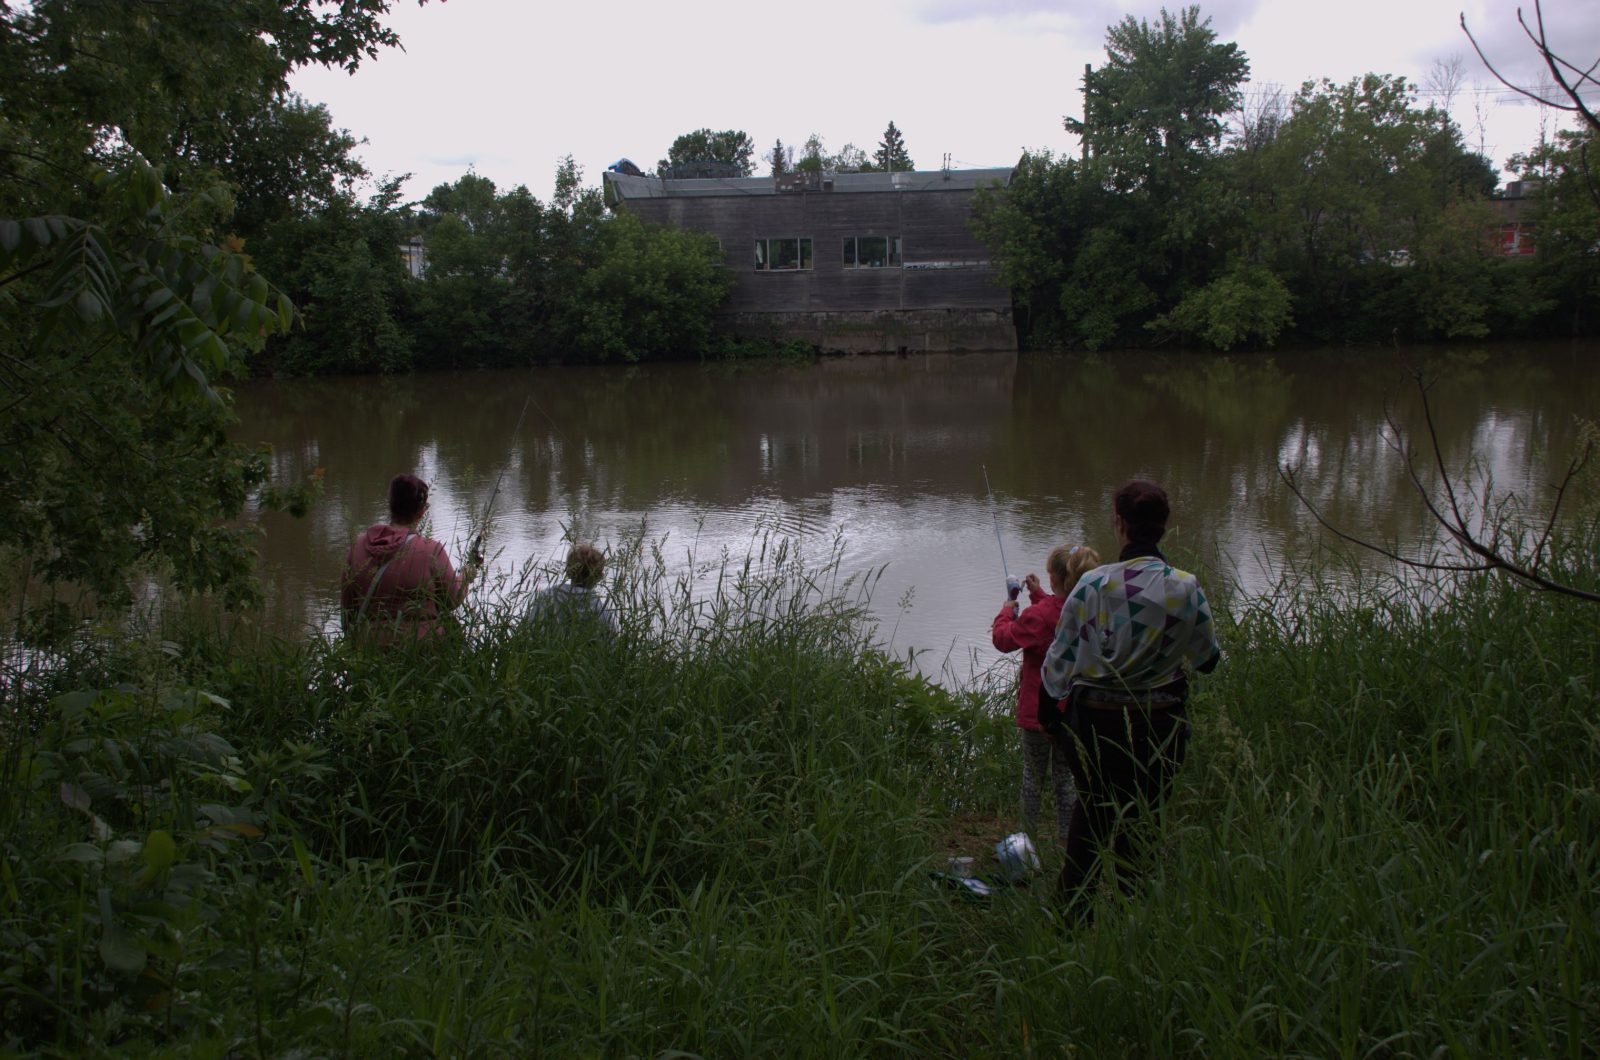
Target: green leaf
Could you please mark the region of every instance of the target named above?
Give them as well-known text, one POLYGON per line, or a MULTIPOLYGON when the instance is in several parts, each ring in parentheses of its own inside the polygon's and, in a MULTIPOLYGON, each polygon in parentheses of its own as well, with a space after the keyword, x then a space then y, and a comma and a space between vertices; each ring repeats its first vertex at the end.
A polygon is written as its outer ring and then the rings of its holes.
POLYGON ((174 299, 174 294, 170 288, 162 286, 156 288, 145 300, 142 307, 143 311, 151 314, 174 299))
POLYGON ((128 187, 128 201, 137 213, 147 213, 161 203, 165 192, 158 170, 148 165, 135 165, 129 174, 128 187))
POLYGON ((207 277, 194 290, 188 299, 197 312, 213 308, 212 300, 217 288, 217 281, 213 278, 207 277))
POLYGON ((92 323, 100 319, 104 307, 94 293, 87 289, 78 291, 75 301, 75 307, 80 318, 87 323, 92 323))
POLYGON ((155 830, 150 833, 145 842, 143 852, 147 867, 145 879, 151 879, 170 868, 177 858, 177 847, 171 835, 163 830, 155 830))
POLYGON ((63 804, 73 809, 86 813, 90 811, 90 798, 84 790, 75 784, 64 782, 60 786, 60 798, 63 804))
POLYGON ((57 852, 56 856, 58 860, 74 863, 87 864, 104 864, 104 853, 97 845, 81 842, 68 845, 57 852))
POLYGON ((300 873, 307 886, 315 887, 316 882, 314 869, 307 848, 298 835, 294 835, 292 839, 293 850, 300 873))
POLYGON ((253 790, 253 786, 245 778, 232 774, 217 774, 217 780, 231 791, 240 794, 248 794, 253 790))
POLYGON ((107 967, 115 971, 133 975, 141 973, 146 966, 148 955, 135 938, 112 918, 104 924, 99 950, 102 959, 107 967))
POLYGON ((20 245, 22 232, 20 224, 14 220, 0 220, 0 251, 8 257, 15 253, 20 245))

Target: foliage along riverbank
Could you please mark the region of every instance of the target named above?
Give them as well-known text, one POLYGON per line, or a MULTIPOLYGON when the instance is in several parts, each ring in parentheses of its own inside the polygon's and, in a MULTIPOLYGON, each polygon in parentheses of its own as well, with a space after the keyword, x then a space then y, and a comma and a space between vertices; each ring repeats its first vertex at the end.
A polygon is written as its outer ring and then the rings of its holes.
MULTIPOLYGON (((1308 79, 1297 91, 1263 90, 1245 98, 1250 62, 1236 44, 1220 39, 1196 6, 1148 20, 1128 16, 1107 30, 1107 62, 1084 76, 1085 117, 1064 122, 1087 146, 1081 157, 1025 151, 1007 188, 980 198, 974 221, 1011 289, 1025 346, 1097 349, 1168 344, 1220 349, 1295 344, 1418 342, 1592 334, 1600 298, 1600 201, 1584 157, 1597 132, 1583 123, 1503 160, 1523 183, 1502 202, 1495 160, 1472 146, 1445 106, 1425 102, 1415 83, 1376 71, 1340 84, 1308 79), (1504 242, 1511 233, 1534 242, 1534 255, 1507 257, 1504 242)), ((1457 82, 1436 95, 1454 95, 1461 71, 1438 68, 1433 76, 1457 82)))
MULTIPOLYGON (((853 604, 861 592, 778 551, 756 569, 729 569, 708 598, 641 549, 613 578, 627 623, 616 641, 518 625, 501 609, 471 615, 460 638, 434 652, 377 656, 191 627, 89 653, 34 683, 9 680, 1 788, 0 1047, 43 1054, 590 1053, 1028 1055, 1074 1048, 1087 1054, 1582 1055, 1600 1014, 1600 822, 1599 613, 1487 577, 1412 589, 1371 578, 1337 596, 1308 582, 1222 619, 1227 661, 1193 702, 1196 736, 1146 886, 1129 900, 1106 894, 1092 926, 1057 921, 1048 879, 977 904, 931 886, 952 821, 1012 816, 1018 754, 1004 689, 951 694, 917 680, 873 649, 853 604)), ((1558 556, 1565 578, 1595 586, 1594 526, 1558 556)))

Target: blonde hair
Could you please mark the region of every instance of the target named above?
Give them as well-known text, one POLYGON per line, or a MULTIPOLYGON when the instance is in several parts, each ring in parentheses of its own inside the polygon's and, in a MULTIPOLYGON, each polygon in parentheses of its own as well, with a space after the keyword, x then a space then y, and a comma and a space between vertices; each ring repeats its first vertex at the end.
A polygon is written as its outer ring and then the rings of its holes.
POLYGON ((1062 544, 1051 550, 1047 558, 1047 572, 1053 575, 1059 575, 1064 592, 1070 592, 1084 573, 1101 565, 1101 559, 1095 550, 1085 545, 1068 545, 1062 544))
POLYGON ((603 553, 592 544, 581 543, 574 546, 570 552, 566 561, 565 572, 571 583, 580 588, 591 588, 600 581, 603 573, 605 561, 603 553))

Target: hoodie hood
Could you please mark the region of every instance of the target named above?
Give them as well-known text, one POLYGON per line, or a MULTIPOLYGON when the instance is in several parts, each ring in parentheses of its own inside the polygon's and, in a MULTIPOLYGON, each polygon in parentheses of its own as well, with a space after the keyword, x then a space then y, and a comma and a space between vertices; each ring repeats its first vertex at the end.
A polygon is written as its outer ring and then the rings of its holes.
POLYGON ((415 534, 414 530, 392 526, 387 524, 373 524, 364 534, 367 552, 370 557, 380 562, 385 562, 395 557, 408 538, 415 534))

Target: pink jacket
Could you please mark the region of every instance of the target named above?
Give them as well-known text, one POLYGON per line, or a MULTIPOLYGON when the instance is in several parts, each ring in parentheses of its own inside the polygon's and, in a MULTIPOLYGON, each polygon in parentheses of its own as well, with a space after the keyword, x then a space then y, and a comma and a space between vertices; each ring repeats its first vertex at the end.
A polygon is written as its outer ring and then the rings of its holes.
POLYGON ((422 639, 439 632, 438 615, 455 607, 463 596, 461 583, 442 544, 405 528, 377 523, 363 531, 349 551, 342 580, 341 603, 347 628, 357 622, 365 602, 365 618, 379 640, 387 642, 397 633, 422 639), (371 586, 381 570, 376 589, 371 586))
POLYGON ((997 650, 1008 653, 1020 648, 1023 652, 1016 716, 1017 725, 1026 729, 1039 730, 1038 701, 1041 679, 1040 672, 1045 654, 1054 638, 1056 627, 1066 599, 1041 590, 1029 594, 1030 605, 1013 618, 1010 605, 1004 606, 992 624, 992 640, 997 650))

